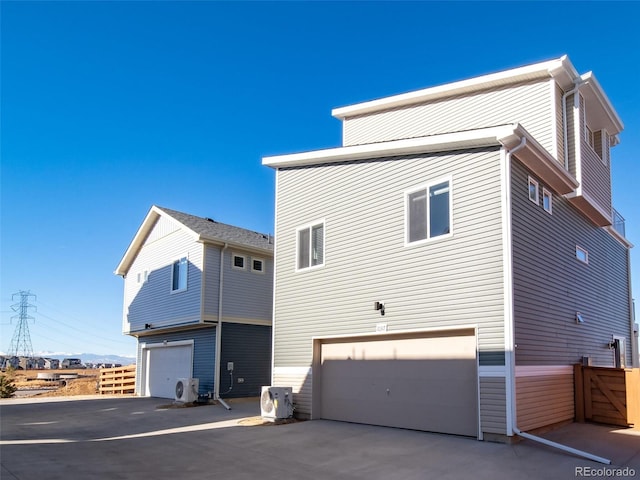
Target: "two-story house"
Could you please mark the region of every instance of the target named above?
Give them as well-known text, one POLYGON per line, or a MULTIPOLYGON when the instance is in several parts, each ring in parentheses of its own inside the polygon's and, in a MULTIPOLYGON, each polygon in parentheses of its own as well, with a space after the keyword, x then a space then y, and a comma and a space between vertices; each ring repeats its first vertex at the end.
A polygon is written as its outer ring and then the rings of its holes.
POLYGON ((336 109, 332 115, 343 122, 343 147, 264 158, 262 163, 276 170, 274 353, 272 385, 293 385, 297 415, 464 435, 484 439, 507 439, 517 433, 574 419, 573 364, 585 361, 604 366, 630 366, 637 357, 630 284, 629 243, 625 237, 623 222, 611 205, 611 148, 616 145, 623 125, 593 73, 579 75, 567 57, 336 109))
POLYGON ((228 397, 258 396, 262 385, 269 384, 271 372, 273 269, 273 238, 268 235, 160 207, 152 206, 114 273, 124 277, 123 332, 138 338, 136 393, 142 396, 174 398, 177 378, 198 378, 199 394, 218 399, 228 397))

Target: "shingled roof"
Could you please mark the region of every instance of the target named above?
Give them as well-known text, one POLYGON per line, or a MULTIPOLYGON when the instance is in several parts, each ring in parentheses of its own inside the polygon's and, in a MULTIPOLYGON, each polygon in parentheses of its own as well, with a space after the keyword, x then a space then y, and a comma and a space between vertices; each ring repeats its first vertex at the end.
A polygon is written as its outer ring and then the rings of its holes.
POLYGON ((218 222, 210 218, 200 217, 162 207, 156 207, 160 210, 164 212, 200 236, 203 241, 207 240, 216 242, 231 243, 238 246, 244 246, 273 251, 273 238, 269 234, 265 234, 218 222))
POLYGON ((126 275, 129 269, 143 245, 149 233, 153 228, 158 218, 166 216, 181 224, 193 237, 194 241, 224 244, 238 248, 243 248, 260 252, 266 255, 273 255, 273 236, 218 222, 210 218, 200 217, 154 205, 152 206, 114 273, 118 275, 126 275))

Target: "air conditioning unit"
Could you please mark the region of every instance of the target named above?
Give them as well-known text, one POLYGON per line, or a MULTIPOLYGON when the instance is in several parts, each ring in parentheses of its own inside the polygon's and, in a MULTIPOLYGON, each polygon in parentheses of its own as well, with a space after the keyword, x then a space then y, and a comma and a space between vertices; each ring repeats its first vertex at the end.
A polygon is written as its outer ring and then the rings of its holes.
POLYGON ((263 386, 261 396, 261 414, 264 419, 271 420, 291 418, 293 415, 293 406, 292 387, 283 387, 263 386))
POLYGON ((175 392, 175 400, 180 402, 187 403, 191 403, 197 401, 198 397, 199 383, 199 378, 179 378, 176 383, 175 392))

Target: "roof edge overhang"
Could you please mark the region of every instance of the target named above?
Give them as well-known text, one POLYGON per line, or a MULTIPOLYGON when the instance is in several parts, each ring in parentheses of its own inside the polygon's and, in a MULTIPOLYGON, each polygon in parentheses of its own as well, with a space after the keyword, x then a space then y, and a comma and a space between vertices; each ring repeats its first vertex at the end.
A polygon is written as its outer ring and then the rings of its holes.
POLYGON ((267 157, 263 157, 262 164, 274 168, 280 168, 306 166, 347 161, 361 160, 442 151, 456 150, 489 146, 500 146, 500 139, 512 136, 516 125, 503 125, 466 131, 449 133, 399 140, 318 150, 306 152, 267 157))
POLYGON ((197 240, 199 235, 187 227, 157 206, 153 205, 150 209, 126 251, 123 257, 114 272, 115 275, 125 276, 129 270, 145 241, 149 233, 154 226, 158 218, 162 216, 170 219, 178 224, 197 240))
POLYGON ((596 112, 590 112, 598 115, 601 119, 597 129, 605 128, 610 135, 618 135, 624 128, 624 124, 613 107, 608 97, 593 73, 594 72, 588 72, 580 76, 580 81, 584 83, 580 91, 589 100, 589 105, 596 108, 596 112))
POLYGON ((416 104, 457 95, 475 92, 486 89, 526 82, 554 78, 563 89, 573 86, 574 82, 580 78, 578 73, 566 55, 559 58, 464 80, 369 101, 333 109, 332 116, 343 120, 349 117, 416 104))
POLYGON ((208 237, 202 234, 198 236, 197 241, 204 244, 219 246, 224 247, 225 245, 229 248, 241 250, 252 253, 256 253, 270 257, 273 257, 274 254, 272 249, 264 249, 257 247, 244 244, 227 241, 212 237, 208 237))
POLYGON ((406 155, 496 146, 510 149, 520 144, 523 138, 525 139, 524 148, 516 153, 516 157, 532 171, 547 182, 557 193, 566 194, 575 190, 579 185, 576 179, 519 124, 504 125, 473 130, 377 143, 320 150, 287 155, 267 157, 263 158, 263 165, 276 168, 300 167, 340 162, 373 159, 406 155))

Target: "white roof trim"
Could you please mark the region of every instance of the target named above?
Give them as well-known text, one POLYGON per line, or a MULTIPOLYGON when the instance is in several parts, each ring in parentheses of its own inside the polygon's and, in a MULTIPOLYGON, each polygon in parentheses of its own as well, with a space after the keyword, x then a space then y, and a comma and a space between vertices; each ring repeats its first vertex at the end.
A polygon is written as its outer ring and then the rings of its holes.
POLYGON ((262 159, 262 164, 273 168, 314 165, 318 164, 386 157, 440 151, 452 150, 502 144, 502 140, 506 141, 520 127, 516 124, 465 131, 384 142, 326 149, 300 153, 266 157, 262 159))
POLYGON ((468 93, 484 89, 538 79, 555 78, 564 89, 569 86, 580 77, 566 55, 556 59, 508 70, 451 83, 392 96, 338 108, 332 110, 332 115, 337 118, 342 119, 349 117, 423 102, 454 95, 468 93))

